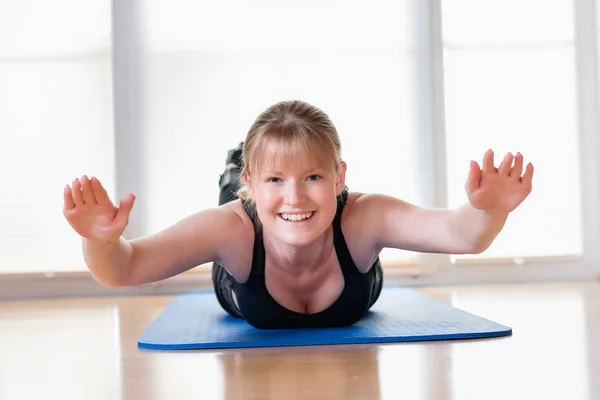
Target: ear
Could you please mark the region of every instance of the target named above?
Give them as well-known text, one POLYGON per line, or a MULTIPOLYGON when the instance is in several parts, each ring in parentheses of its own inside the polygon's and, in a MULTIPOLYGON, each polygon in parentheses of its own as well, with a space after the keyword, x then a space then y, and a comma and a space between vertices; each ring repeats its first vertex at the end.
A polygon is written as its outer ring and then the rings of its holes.
POLYGON ((336 194, 339 195, 342 193, 345 187, 345 180, 347 168, 347 164, 343 161, 340 163, 340 167, 337 173, 336 180, 336 194))
POLYGON ((252 184, 252 180, 250 177, 250 176, 247 171, 245 172, 243 172, 241 178, 243 181, 248 191, 248 194, 251 196, 249 197, 254 197, 253 189, 252 184))

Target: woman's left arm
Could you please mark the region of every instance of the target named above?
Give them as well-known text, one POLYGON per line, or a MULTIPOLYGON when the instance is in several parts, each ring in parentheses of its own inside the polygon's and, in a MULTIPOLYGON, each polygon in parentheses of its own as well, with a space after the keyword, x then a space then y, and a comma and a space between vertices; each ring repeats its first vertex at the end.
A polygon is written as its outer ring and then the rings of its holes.
POLYGON ((476 161, 471 161, 470 169, 465 188, 469 202, 456 209, 449 210, 419 207, 388 196, 376 195, 366 195, 357 201, 357 208, 362 208, 366 223, 365 231, 371 232, 378 248, 390 247, 423 252, 454 254, 475 254, 485 251, 501 231, 510 213, 522 203, 532 190, 533 166, 531 162, 523 169, 523 156, 519 153, 514 156, 508 152, 497 169, 494 164, 494 152, 488 149, 483 158, 482 168, 476 161))

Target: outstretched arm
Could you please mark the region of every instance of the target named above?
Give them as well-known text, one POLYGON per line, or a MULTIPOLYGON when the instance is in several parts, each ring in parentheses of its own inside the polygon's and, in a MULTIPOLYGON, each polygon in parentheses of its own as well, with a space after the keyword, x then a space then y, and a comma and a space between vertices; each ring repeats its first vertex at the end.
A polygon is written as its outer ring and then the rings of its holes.
POLYGON ((95 178, 89 179, 85 176, 74 181, 72 187, 66 186, 64 192, 64 215, 71 226, 82 238, 84 259, 95 280, 106 286, 132 286, 162 280, 204 263, 212 261, 218 262, 234 238, 239 238, 244 229, 244 224, 236 212, 228 205, 202 211, 190 216, 158 233, 132 240, 126 240, 121 236, 128 223, 129 215, 134 203, 134 194, 128 194, 122 198, 118 208, 113 204, 100 182, 95 178))
POLYGON ((365 195, 356 202, 357 209, 362 210, 370 231, 375 239, 375 246, 379 249, 386 247, 433 253, 458 254, 477 254, 487 249, 502 229, 510 213, 524 201, 531 191, 533 174, 533 167, 531 163, 527 165, 523 175, 523 157, 519 152, 515 157, 508 153, 498 168, 494 167, 493 152, 489 150, 485 153, 481 169, 476 161, 472 161, 468 178, 465 187, 469 202, 456 209, 442 209, 421 207, 384 195, 365 195))

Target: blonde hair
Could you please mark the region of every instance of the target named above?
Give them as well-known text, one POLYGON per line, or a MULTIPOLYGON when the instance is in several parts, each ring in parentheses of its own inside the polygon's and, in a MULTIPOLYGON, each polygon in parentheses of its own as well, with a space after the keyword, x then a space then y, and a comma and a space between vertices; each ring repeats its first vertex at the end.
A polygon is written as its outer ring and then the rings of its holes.
MULTIPOLYGON (((279 150, 276 156, 286 159, 295 157, 303 151, 308 150, 333 164, 336 172, 340 169, 341 161, 341 143, 336 129, 328 115, 318 108, 305 102, 297 100, 290 100, 274 104, 259 115, 251 127, 244 142, 242 158, 242 175, 255 173, 262 160, 261 156, 269 146, 277 145, 279 150)), ((237 195, 242 199, 254 205, 244 181, 240 178, 240 187, 237 195)))

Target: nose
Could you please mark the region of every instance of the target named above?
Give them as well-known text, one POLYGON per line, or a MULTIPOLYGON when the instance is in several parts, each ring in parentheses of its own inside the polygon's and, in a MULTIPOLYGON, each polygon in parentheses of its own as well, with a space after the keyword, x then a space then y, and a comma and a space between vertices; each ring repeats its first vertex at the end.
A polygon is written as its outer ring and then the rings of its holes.
POLYGON ((292 181, 285 184, 284 196, 284 200, 286 204, 291 205, 296 205, 302 202, 305 195, 304 190, 302 183, 292 181))

